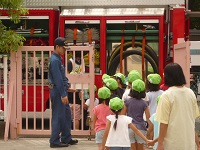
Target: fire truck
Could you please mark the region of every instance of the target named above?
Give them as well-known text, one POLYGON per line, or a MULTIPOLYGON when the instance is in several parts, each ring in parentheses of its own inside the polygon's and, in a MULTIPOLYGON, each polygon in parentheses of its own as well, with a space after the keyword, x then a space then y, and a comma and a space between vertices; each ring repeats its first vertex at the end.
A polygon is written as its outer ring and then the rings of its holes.
MULTIPOLYGON (((102 87, 102 75, 106 73, 112 76, 117 72, 123 72, 126 76, 131 69, 137 69, 143 76, 143 80, 150 73, 158 73, 162 76, 164 68, 167 63, 173 62, 174 58, 174 45, 178 43, 178 39, 188 40, 189 36, 189 20, 187 16, 187 1, 181 0, 163 0, 165 1, 154 0, 150 1, 146 0, 139 0, 133 1, 129 0, 119 1, 109 1, 105 0, 99 1, 93 0, 81 1, 75 0, 69 3, 63 0, 59 1, 48 0, 40 0, 36 2, 26 0, 24 4, 29 10, 29 14, 25 16, 21 16, 21 23, 14 25, 9 19, 4 11, 0 17, 4 24, 9 28, 14 30, 26 38, 25 46, 53 46, 53 41, 58 35, 67 39, 69 44, 74 45, 85 45, 94 43, 95 59, 95 83, 98 87, 102 87)), ((29 52, 28 54, 24 54, 22 58, 24 62, 22 68, 22 82, 25 86, 22 86, 22 110, 25 111, 26 107, 25 97, 29 94, 28 111, 33 111, 33 87, 33 76, 36 75, 36 91, 41 91, 41 81, 44 80, 44 95, 38 93, 36 99, 37 104, 36 111, 47 110, 49 99, 49 90, 47 85, 48 79, 48 63, 49 53, 45 53, 42 60, 39 52, 35 54, 29 52), (40 104, 42 95, 44 100, 44 105, 40 104), (44 69, 41 71, 41 64, 44 64, 44 69), (32 68, 34 63, 36 63, 36 69, 32 68), (28 63, 25 61, 28 56, 28 63), (43 71, 43 76, 40 75, 43 71), (29 86, 26 88, 25 84, 29 86), (28 80, 28 83, 24 82, 28 80)), ((89 70, 88 65, 88 59, 90 56, 84 52, 85 71, 89 70)), ((68 53, 68 58, 62 57, 65 59, 72 57, 72 53, 68 53)), ((1 100, 1 109, 3 109, 3 100, 1 100)))

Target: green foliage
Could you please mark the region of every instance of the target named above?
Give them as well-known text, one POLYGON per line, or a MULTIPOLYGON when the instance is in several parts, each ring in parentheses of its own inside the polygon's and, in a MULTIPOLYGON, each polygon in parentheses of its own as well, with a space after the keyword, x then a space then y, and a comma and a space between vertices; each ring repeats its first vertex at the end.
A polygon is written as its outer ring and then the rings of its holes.
POLYGON ((20 35, 15 33, 15 31, 11 30, 6 30, 6 28, 2 23, 0 19, 0 42, 1 40, 0 45, 0 53, 8 53, 11 51, 9 50, 17 52, 16 51, 20 48, 18 47, 23 46, 23 41, 25 41, 25 38, 20 35))
MULTIPOLYGON (((12 30, 6 30, 6 27, 3 25, 1 19, 0 22, 0 53, 8 53, 11 51, 17 52, 16 51, 20 48, 19 47, 23 46, 23 42, 25 41, 25 38, 22 36, 16 33, 12 30)), ((11 20, 15 23, 19 23, 20 21, 20 15, 24 15, 28 13, 28 10, 21 5, 23 2, 23 0, 0 0, 0 8, 2 8, 9 12, 8 13, 8 14, 11 20)))

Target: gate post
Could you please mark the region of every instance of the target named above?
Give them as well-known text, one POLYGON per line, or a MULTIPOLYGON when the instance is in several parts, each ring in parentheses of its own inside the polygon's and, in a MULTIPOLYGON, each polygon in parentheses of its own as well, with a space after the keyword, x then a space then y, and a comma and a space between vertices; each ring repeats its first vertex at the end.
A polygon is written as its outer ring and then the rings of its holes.
POLYGON ((7 105, 8 101, 7 97, 8 91, 7 92, 8 84, 8 79, 7 81, 8 73, 8 65, 7 67, 8 56, 7 55, 3 55, 3 62, 4 68, 3 66, 4 70, 3 68, 4 76, 4 121, 6 121, 7 115, 7 110, 8 106, 7 105))
POLYGON ((184 42, 183 43, 184 39, 182 39, 182 41, 182 42, 179 42, 180 40, 181 41, 181 39, 180 39, 177 41, 180 43, 174 45, 174 62, 179 64, 182 68, 186 79, 186 87, 190 88, 190 42, 188 41, 184 42))
POLYGON ((10 93, 9 94, 10 97, 11 95, 12 94, 12 101, 11 108, 12 108, 9 115, 10 115, 10 138, 12 139, 16 139, 17 137, 17 133, 16 118, 17 118, 16 109, 17 104, 16 99, 16 79, 17 71, 17 67, 16 63, 17 64, 16 60, 17 54, 16 52, 11 52, 10 63, 10 67, 11 69, 9 75, 9 84, 10 85, 12 86, 12 84, 10 84, 11 83, 15 83, 13 84, 14 88, 13 86, 13 93, 10 93))

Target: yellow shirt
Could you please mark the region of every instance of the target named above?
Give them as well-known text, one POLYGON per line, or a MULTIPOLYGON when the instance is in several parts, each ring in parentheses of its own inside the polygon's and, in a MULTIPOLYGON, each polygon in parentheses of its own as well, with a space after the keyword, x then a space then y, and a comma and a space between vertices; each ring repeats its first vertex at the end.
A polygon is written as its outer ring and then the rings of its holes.
POLYGON ((179 88, 177 87, 170 87, 169 89, 162 94, 159 102, 158 105, 156 113, 156 121, 157 121, 161 123, 168 124, 167 132, 165 137, 164 140, 164 149, 167 150, 195 150, 195 120, 199 115, 199 109, 198 107, 196 98, 192 90, 188 88, 184 87, 179 88))

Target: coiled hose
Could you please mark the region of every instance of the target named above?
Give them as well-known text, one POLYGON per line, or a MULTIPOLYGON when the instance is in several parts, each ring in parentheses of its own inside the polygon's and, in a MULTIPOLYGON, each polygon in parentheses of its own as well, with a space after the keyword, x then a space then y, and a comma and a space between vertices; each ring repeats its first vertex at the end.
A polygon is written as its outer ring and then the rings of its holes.
MULTIPOLYGON (((119 64, 120 57, 119 53, 112 61, 110 64, 110 66, 108 70, 107 74, 112 75, 113 75, 117 72, 116 71, 119 64)), ((151 65, 153 69, 154 73, 158 73, 158 66, 154 59, 147 53, 145 53, 145 58, 151 65)), ((138 55, 142 56, 142 52, 138 50, 134 49, 132 50, 124 51, 123 54, 123 59, 131 55, 138 55)))
MULTIPOLYGON (((152 57, 156 64, 158 65, 158 57, 156 53, 150 46, 146 45, 145 46, 145 53, 146 53, 151 57, 152 57)), ((110 58, 108 62, 108 71, 110 68, 111 64, 113 60, 120 52, 120 49, 121 45, 122 44, 118 45, 112 53, 110 58)), ((125 51, 130 47, 132 47, 132 42, 126 42, 125 44, 124 42, 123 51, 125 51)), ((141 47, 142 49, 142 43, 140 42, 135 42, 134 44, 134 48, 141 47)))

